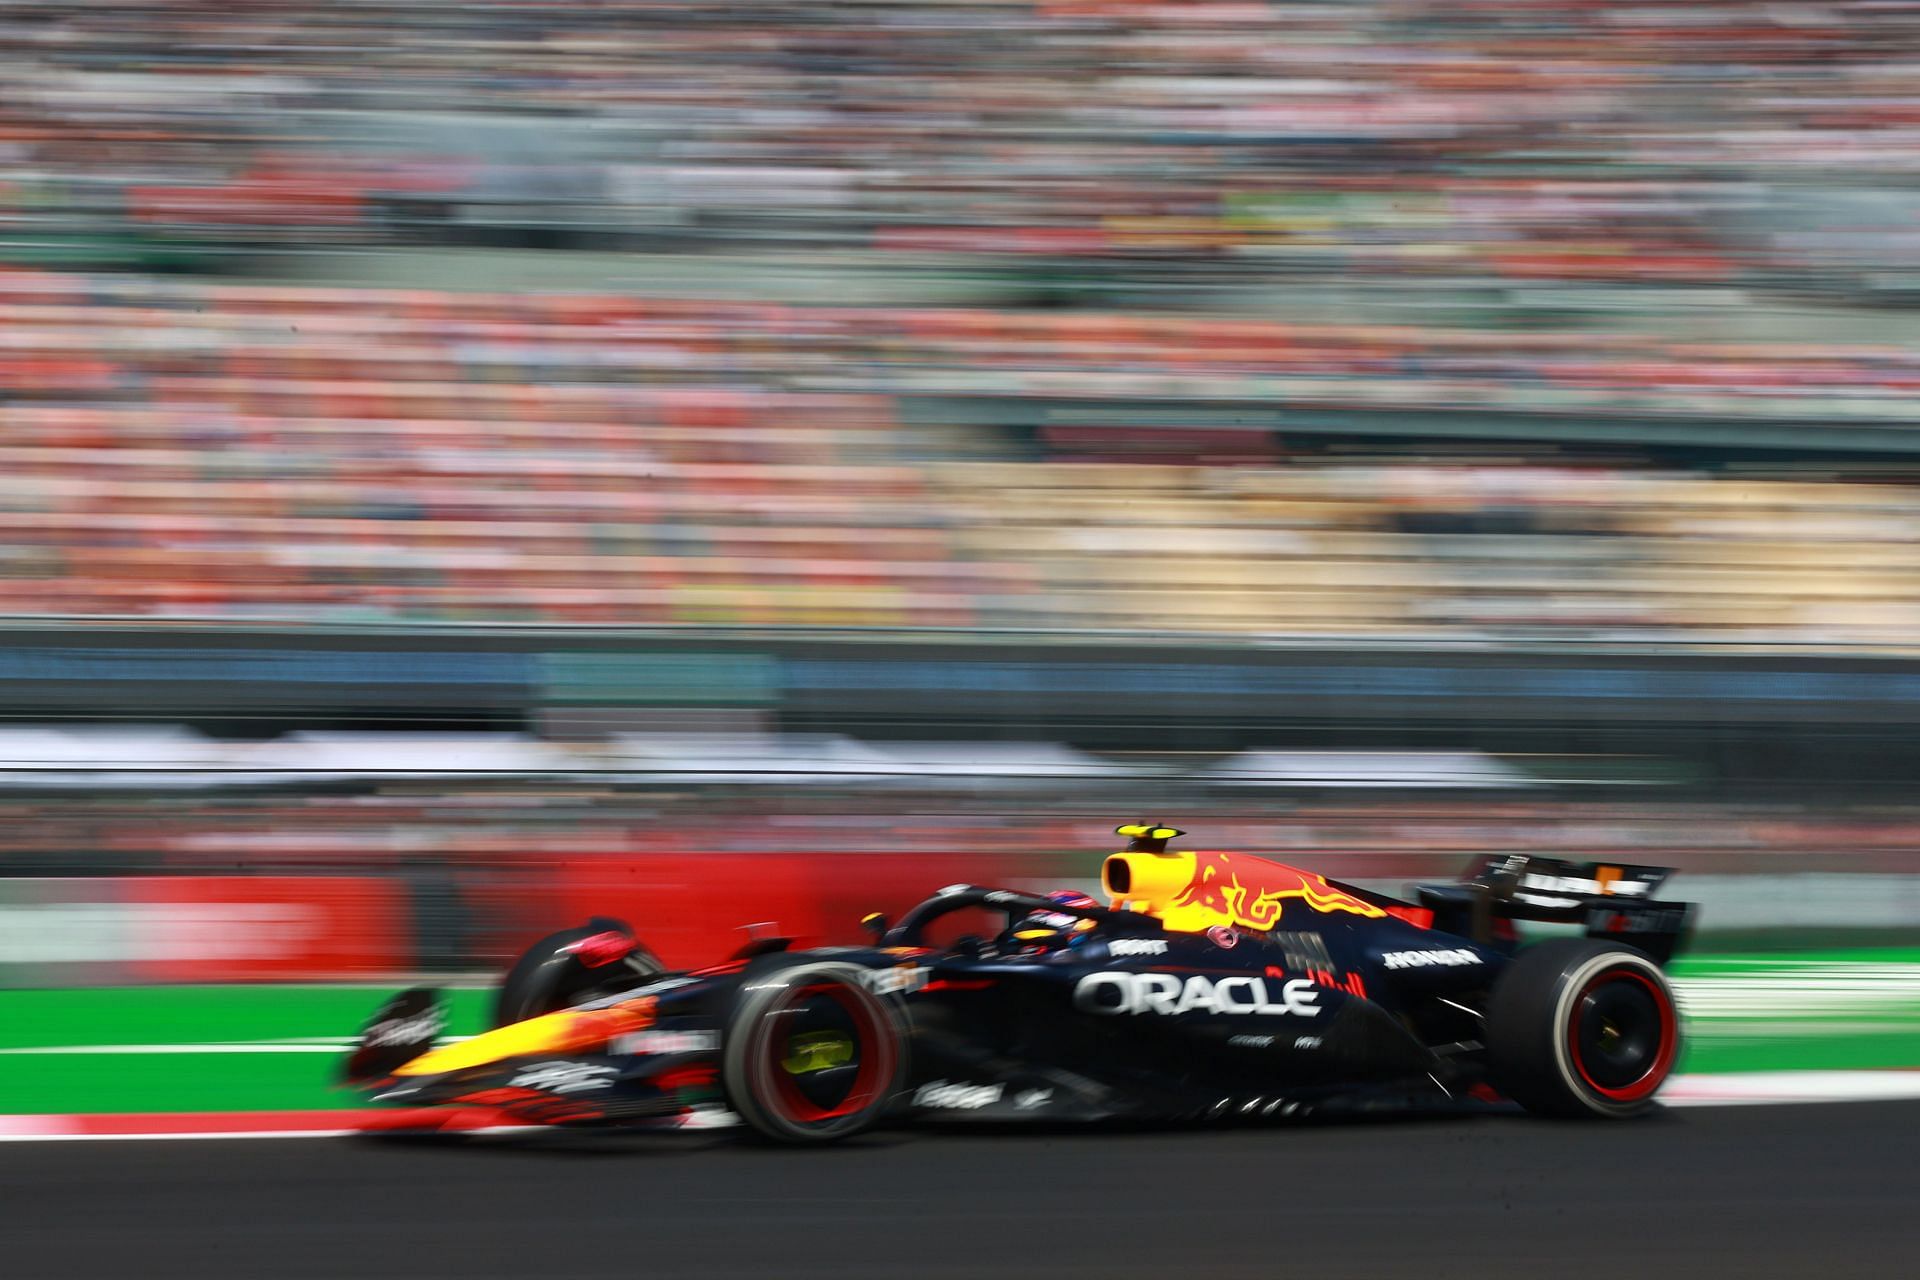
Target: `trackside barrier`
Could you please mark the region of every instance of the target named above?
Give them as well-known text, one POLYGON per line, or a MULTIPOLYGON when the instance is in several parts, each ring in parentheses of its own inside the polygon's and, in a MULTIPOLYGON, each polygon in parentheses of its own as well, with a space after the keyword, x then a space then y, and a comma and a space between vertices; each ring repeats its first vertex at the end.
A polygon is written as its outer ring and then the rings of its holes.
POLYGON ((1002 883, 1019 873, 1015 859, 986 854, 732 853, 728 852, 566 857, 484 872, 467 879, 459 894, 475 925, 486 924, 489 936, 471 939, 479 951, 510 956, 541 935, 597 915, 614 916, 633 925, 647 945, 671 968, 717 963, 750 939, 743 926, 765 924, 759 932, 794 937, 804 945, 862 942, 861 917, 875 910, 895 916, 944 885, 957 882, 1002 883))
POLYGON ((947 883, 1005 881, 1021 873, 1016 858, 973 854, 649 853, 465 863, 451 855, 431 877, 418 867, 349 875, 202 875, 0 879, 0 987, 104 985, 121 983, 352 979, 427 967, 497 969, 537 937, 599 915, 626 919, 669 966, 693 967, 722 960, 755 935, 778 933, 808 944, 861 942, 860 918, 876 909, 895 916, 947 883))
POLYGON ((336 978, 372 974, 410 967, 414 952, 406 892, 398 882, 381 876, 271 876, 223 875, 0 880, 0 986, 94 985, 127 982, 207 982, 336 978))

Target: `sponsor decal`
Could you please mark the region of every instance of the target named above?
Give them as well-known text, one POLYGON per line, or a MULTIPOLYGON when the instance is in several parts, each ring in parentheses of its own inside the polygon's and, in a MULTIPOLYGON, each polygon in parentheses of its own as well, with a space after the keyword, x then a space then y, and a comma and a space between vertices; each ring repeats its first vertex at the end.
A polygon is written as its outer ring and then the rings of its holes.
POLYGON ((1303 1035, 1295 1038, 1293 1045, 1294 1050, 1318 1050, 1324 1042, 1321 1036, 1303 1035))
POLYGON ((924 989, 928 982, 931 971, 920 966, 909 964, 891 968, 866 970, 861 975, 862 984, 876 994, 906 994, 924 989))
POLYGON ((1612 933, 1635 931, 1658 932, 1674 932, 1685 926, 1686 908, 1678 906, 1656 906, 1640 904, 1621 904, 1616 907, 1594 907, 1587 912, 1587 928, 1612 933))
POLYGON ((1212 944, 1223 949, 1230 949, 1236 946, 1239 940, 1239 935, 1235 930, 1222 926, 1212 926, 1207 931, 1207 937, 1212 944))
POLYGON ((77 902, 0 907, 0 963, 211 960, 231 962, 271 959, 303 949, 324 927, 318 911, 297 903, 230 902, 180 903, 77 902))
POLYGON ((438 1036, 444 1027, 446 1018, 444 1009, 437 1006, 409 1017, 387 1020, 376 1023, 367 1031, 364 1041, 366 1047, 374 1048, 398 1045, 430 1042, 438 1036))
POLYGON ((1590 878, 1525 872, 1520 878, 1520 887, 1554 893, 1566 893, 1590 896, 1646 896, 1651 888, 1646 882, 1621 879, 1618 868, 1599 868, 1600 878, 1590 878))
POLYGON ((1023 1091, 1015 1096, 1013 1105, 1022 1110, 1034 1110, 1050 1105, 1054 1090, 1050 1088, 1034 1088, 1023 1091))
POLYGON ((1108 944, 1109 953, 1116 957, 1152 955, 1165 955, 1168 950, 1168 942, 1164 939, 1113 939, 1108 944))
POLYGON ((1268 1035, 1248 1035, 1242 1034, 1229 1037, 1228 1044, 1234 1046, 1252 1048, 1268 1048, 1275 1042, 1275 1037, 1268 1035))
POLYGON ((999 1101, 1004 1091, 1003 1084, 981 1085, 962 1083, 957 1084, 941 1080, 922 1084, 914 1095, 914 1105, 935 1109, 972 1110, 983 1108, 999 1101))
POLYGON ((984 895, 984 901, 994 903, 1002 903, 1020 900, 1026 896, 1007 890, 995 890, 984 895))
POLYGON ((1384 953, 1381 960, 1386 969, 1399 969, 1438 966, 1452 967, 1482 964, 1481 957, 1471 949, 1455 949, 1402 951, 1384 953))
POLYGON ((1102 1015, 1138 1014, 1175 1015, 1193 1012, 1213 1014, 1313 1017, 1320 1013, 1317 989, 1303 978, 1270 985, 1266 979, 1244 975, 1214 979, 1198 974, 1186 978, 1158 973, 1102 972, 1086 975, 1076 985, 1073 1004, 1082 1011, 1102 1015))
POLYGON ((962 882, 941 887, 935 895, 940 897, 951 896, 966 892, 971 886, 962 882))
POLYGON ((619 1036, 610 1041, 609 1052, 614 1054, 657 1055, 716 1051, 719 1047, 719 1033, 710 1029, 650 1029, 619 1036))
POLYGON ((509 1087, 534 1089, 562 1094, 606 1088, 612 1084, 611 1077, 618 1073, 616 1067, 605 1064, 562 1062, 549 1062, 529 1065, 510 1080, 509 1087))
POLYGON ((0 972, 0 986, 48 986, 82 982, 231 982, 263 979, 317 979, 409 967, 413 955, 404 888, 371 876, 189 876, 12 879, 0 883, 0 970, 20 966, 25 972, 0 972))
POLYGON ((1187 908, 1223 917, 1225 923, 1264 931, 1279 921, 1284 900, 1297 899, 1318 913, 1346 912, 1368 918, 1385 917, 1386 911, 1347 891, 1330 886, 1323 877, 1257 858, 1239 858, 1226 853, 1196 852, 1192 880, 1171 902, 1170 915, 1187 908))

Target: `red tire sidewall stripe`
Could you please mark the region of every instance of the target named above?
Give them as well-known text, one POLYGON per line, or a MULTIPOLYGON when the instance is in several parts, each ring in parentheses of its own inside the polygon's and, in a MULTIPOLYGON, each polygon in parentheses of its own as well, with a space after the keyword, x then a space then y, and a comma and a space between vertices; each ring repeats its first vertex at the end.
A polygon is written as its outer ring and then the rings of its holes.
POLYGON ((1677 1020, 1672 1000, 1663 985, 1636 967, 1620 966, 1603 970, 1584 985, 1572 1003, 1566 1029, 1568 1056, 1585 1086, 1601 1097, 1616 1103, 1638 1102, 1652 1095, 1662 1084, 1671 1070, 1678 1049, 1677 1020), (1581 1013, 1588 998, 1599 986, 1622 979, 1638 982, 1653 996, 1660 1015, 1660 1047, 1653 1063, 1641 1078, 1624 1087, 1610 1088, 1595 1082, 1584 1063, 1578 1038, 1581 1013))
POLYGON ((892 1073, 890 1042, 878 1014, 858 998, 850 998, 849 989, 837 982, 810 984, 787 994, 768 1012, 771 1016, 788 1011, 810 996, 824 996, 834 1001, 853 1019, 862 1038, 859 1070, 846 1098, 834 1108, 822 1108, 808 1100, 782 1066, 776 1038, 768 1037, 766 1071, 775 1083, 776 1102, 791 1123, 814 1124, 856 1113, 870 1105, 880 1093, 884 1082, 892 1073))

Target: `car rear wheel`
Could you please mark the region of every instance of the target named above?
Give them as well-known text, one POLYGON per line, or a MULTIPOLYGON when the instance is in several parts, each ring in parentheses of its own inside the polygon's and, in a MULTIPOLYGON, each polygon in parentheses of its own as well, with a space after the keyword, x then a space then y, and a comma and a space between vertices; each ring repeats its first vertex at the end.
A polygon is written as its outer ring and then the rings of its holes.
POLYGON ((1676 1062, 1681 1032, 1671 987, 1656 963, 1638 951, 1589 939, 1558 939, 1523 949, 1497 982, 1487 1010, 1486 1035, 1491 1083, 1533 1113, 1570 1117, 1625 1117, 1648 1110, 1676 1062))
POLYGON ((665 970, 660 961, 633 937, 631 929, 617 920, 595 918, 586 925, 553 933, 530 946, 519 958, 503 980, 495 1002, 494 1028, 573 1006, 591 998, 634 986, 665 970), (620 955, 623 940, 632 946, 620 955), (603 938, 605 942, 597 950, 594 944, 603 938))
POLYGON ((905 1074, 905 1045, 892 1008, 864 985, 859 966, 817 962, 774 971, 747 981, 728 1021, 720 1078, 734 1111, 759 1135, 785 1144, 813 1144, 836 1141, 869 1129, 883 1117, 905 1074))

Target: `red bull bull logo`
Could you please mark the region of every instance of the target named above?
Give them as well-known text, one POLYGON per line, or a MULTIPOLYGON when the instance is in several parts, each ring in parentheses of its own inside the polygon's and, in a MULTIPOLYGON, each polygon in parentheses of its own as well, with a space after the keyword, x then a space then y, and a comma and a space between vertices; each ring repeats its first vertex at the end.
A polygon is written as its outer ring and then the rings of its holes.
POLYGON ((1323 877, 1259 858, 1215 852, 1194 852, 1191 881, 1170 902, 1162 917, 1170 929, 1195 930, 1224 924, 1263 931, 1279 923, 1286 900, 1297 899, 1319 913, 1346 912, 1366 918, 1384 917, 1387 911, 1349 892, 1329 885, 1323 877))

